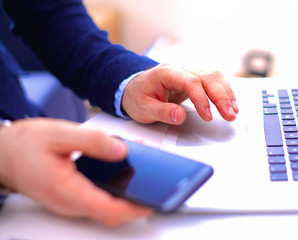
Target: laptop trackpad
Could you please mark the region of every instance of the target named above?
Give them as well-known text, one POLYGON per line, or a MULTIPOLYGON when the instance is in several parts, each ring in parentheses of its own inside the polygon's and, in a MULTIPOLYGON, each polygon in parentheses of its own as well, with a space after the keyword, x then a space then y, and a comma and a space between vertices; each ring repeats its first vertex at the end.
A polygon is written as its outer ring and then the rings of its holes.
POLYGON ((235 135, 235 129, 231 125, 231 123, 219 118, 215 118, 210 122, 206 122, 202 120, 199 116, 197 112, 188 112, 186 121, 184 123, 180 128, 177 139, 176 146, 198 146, 209 145, 215 143, 225 142, 231 140, 235 135))

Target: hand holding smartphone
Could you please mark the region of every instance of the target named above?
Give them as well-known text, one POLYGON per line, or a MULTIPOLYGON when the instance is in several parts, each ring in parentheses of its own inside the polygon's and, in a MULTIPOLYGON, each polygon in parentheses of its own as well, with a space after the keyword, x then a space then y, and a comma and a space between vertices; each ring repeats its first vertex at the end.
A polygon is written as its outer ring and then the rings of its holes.
POLYGON ((151 207, 161 212, 171 212, 177 209, 183 202, 209 179, 213 172, 213 168, 209 165, 156 149, 137 143, 131 141, 125 140, 129 148, 129 155, 124 161, 113 163, 100 161, 100 159, 93 159, 88 157, 82 156, 75 162, 77 169, 98 186, 116 196, 121 197, 139 204, 151 207))

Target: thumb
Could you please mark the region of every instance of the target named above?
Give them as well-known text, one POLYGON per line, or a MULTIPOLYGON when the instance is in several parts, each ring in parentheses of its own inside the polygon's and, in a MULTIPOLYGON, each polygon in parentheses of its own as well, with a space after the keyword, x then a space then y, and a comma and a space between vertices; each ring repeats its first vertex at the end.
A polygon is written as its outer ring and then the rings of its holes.
POLYGON ((158 121, 163 122, 168 124, 179 125, 183 123, 185 121, 186 117, 186 112, 184 108, 177 104, 173 103, 164 102, 153 99, 152 100, 152 101, 149 108, 150 109, 149 114, 150 112, 151 117, 154 121, 158 121))

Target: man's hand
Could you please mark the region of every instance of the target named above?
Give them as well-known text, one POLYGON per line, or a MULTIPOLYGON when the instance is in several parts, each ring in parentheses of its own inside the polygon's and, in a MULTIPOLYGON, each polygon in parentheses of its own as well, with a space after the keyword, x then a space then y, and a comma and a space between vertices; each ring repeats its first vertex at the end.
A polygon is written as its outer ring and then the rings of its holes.
POLYGON ((152 215, 152 210, 137 205, 119 198, 115 198, 108 193, 100 189, 78 172, 70 156, 73 151, 80 151, 86 155, 91 157, 103 159, 106 161, 119 161, 125 158, 128 152, 126 144, 122 141, 95 130, 80 128, 76 125, 62 120, 33 119, 31 120, 22 120, 14 122, 11 127, 0 129, 0 182, 11 189, 28 196, 34 199, 50 210, 59 215, 67 217, 81 217, 90 218, 98 221, 107 226, 113 226, 125 223, 140 217, 152 215))
POLYGON ((192 101, 199 115, 206 121, 211 121, 212 117, 209 100, 215 105, 223 118, 228 121, 234 121, 238 112, 235 96, 230 86, 225 80, 221 73, 216 71, 205 73, 199 73, 191 72, 182 68, 178 68, 165 64, 161 64, 146 71, 132 80, 127 86, 124 92, 122 100, 122 107, 131 118, 142 123, 152 123, 158 121, 178 125, 183 123, 186 117, 186 112, 179 104, 188 98, 192 101))

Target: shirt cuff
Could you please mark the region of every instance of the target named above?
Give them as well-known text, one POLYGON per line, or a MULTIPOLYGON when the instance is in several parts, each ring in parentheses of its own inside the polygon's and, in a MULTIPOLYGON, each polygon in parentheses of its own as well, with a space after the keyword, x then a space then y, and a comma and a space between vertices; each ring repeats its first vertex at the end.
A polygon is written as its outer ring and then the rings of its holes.
POLYGON ((116 111, 116 115, 124 119, 130 119, 126 114, 122 112, 121 105, 123 94, 125 89, 129 82, 137 76, 143 73, 146 70, 143 70, 138 72, 134 74, 133 74, 124 80, 122 82, 119 86, 115 94, 115 99, 114 104, 116 111))

